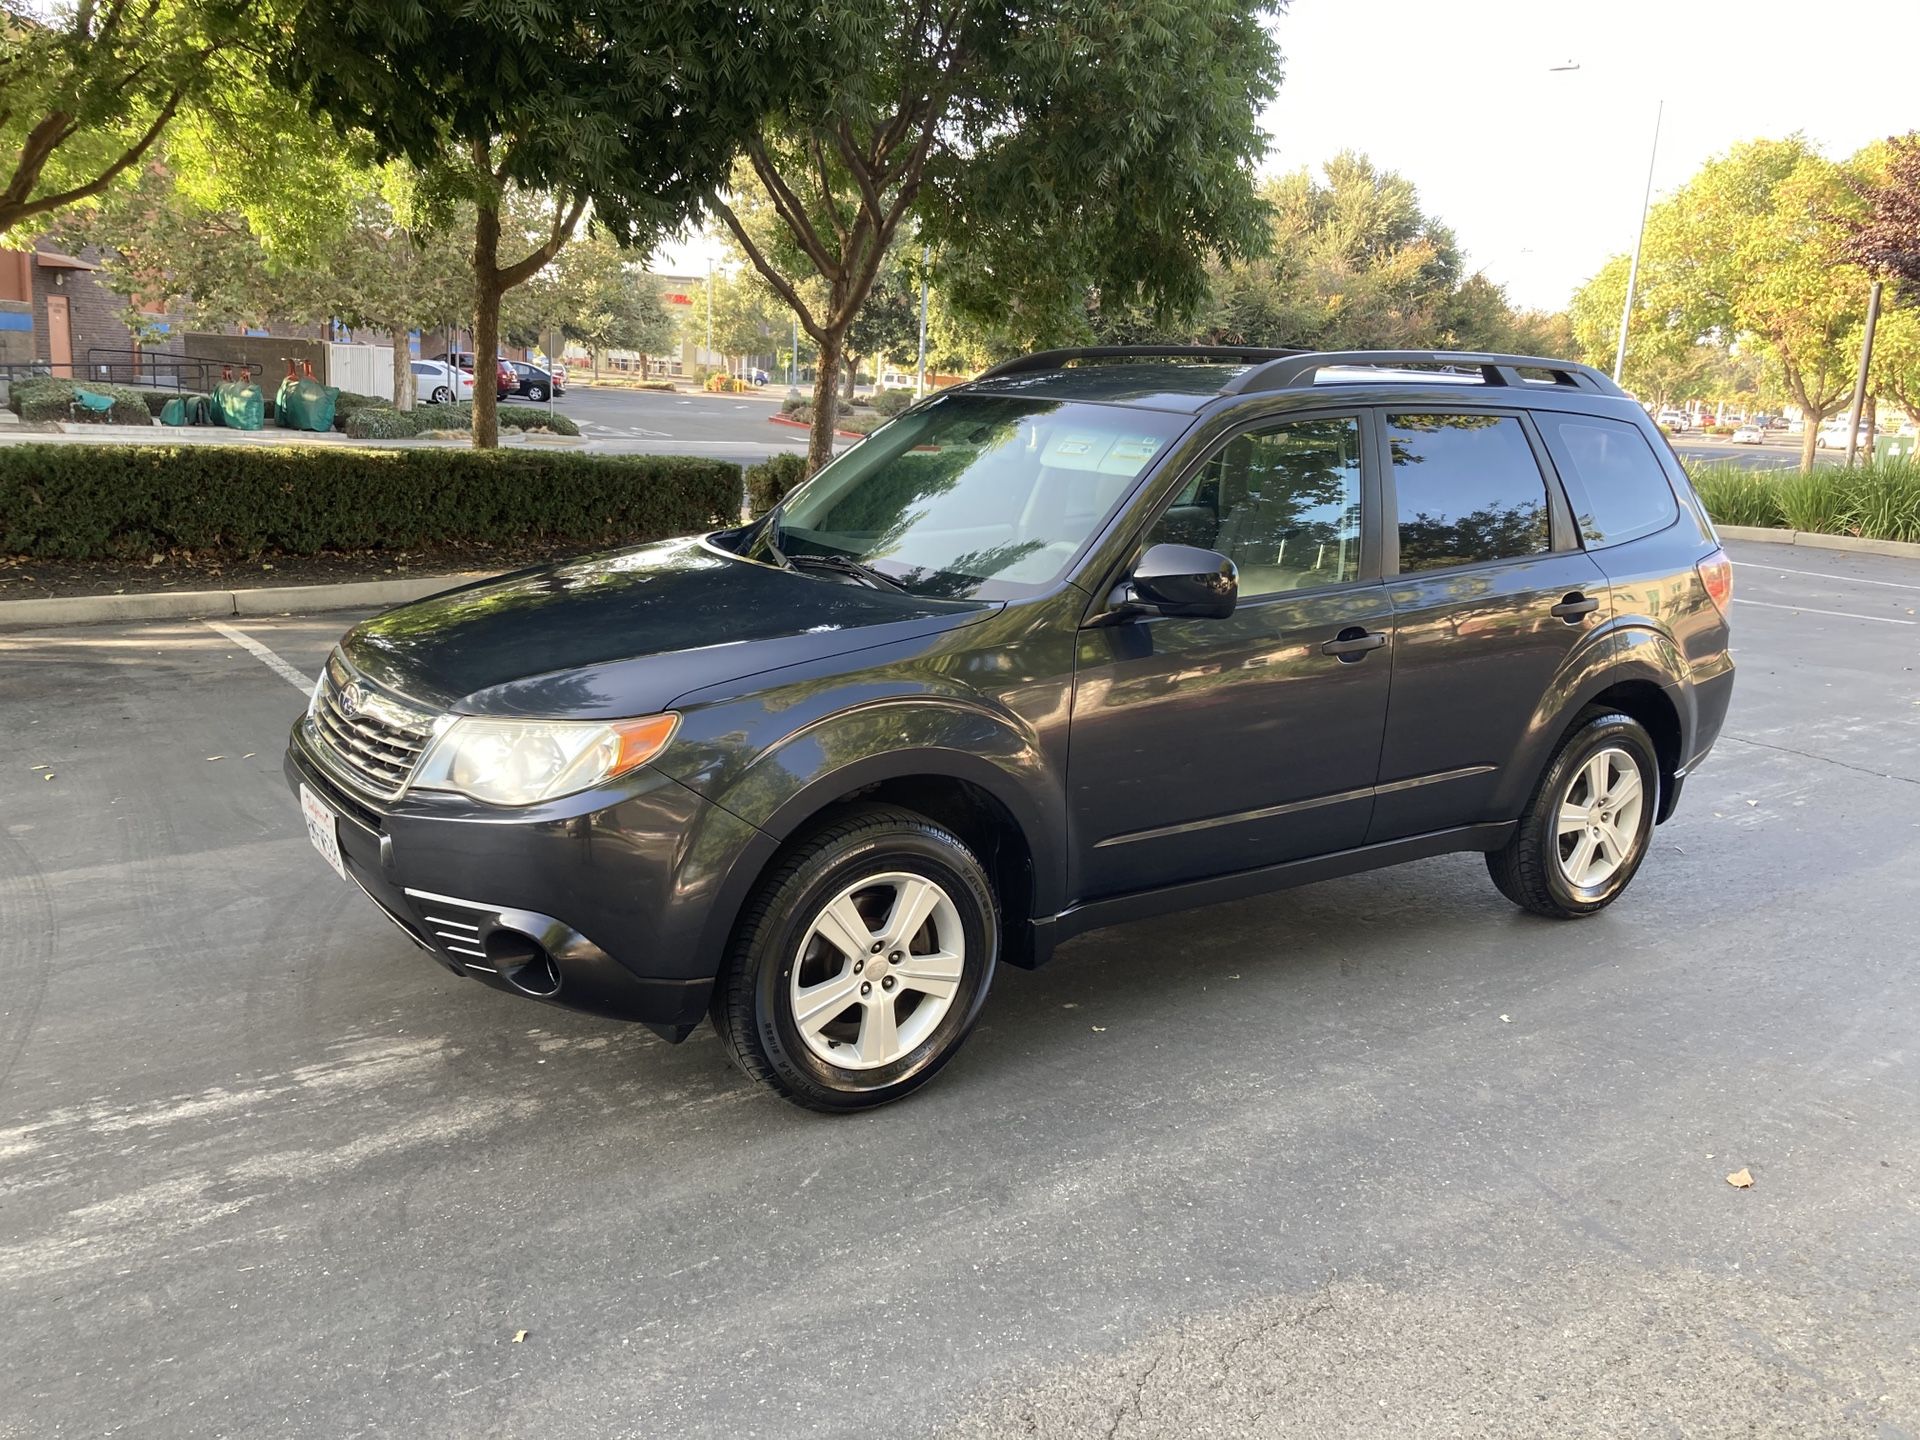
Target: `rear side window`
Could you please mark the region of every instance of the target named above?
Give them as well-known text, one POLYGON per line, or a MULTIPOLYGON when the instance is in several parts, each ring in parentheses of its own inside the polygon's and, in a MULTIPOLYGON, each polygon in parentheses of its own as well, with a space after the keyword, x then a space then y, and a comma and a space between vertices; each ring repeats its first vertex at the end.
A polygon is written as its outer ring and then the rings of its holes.
POLYGON ((1595 417, 1538 412, 1535 417, 1554 462, 1570 485, 1569 499, 1575 505, 1577 527, 1590 548, 1616 544, 1663 529, 1678 516, 1677 502, 1658 458, 1642 433, 1629 423, 1595 417))
POLYGON ((1389 444, 1398 501, 1399 569, 1403 573, 1490 562, 1544 553, 1551 547, 1546 483, 1518 418, 1484 414, 1398 413, 1387 416, 1389 444))

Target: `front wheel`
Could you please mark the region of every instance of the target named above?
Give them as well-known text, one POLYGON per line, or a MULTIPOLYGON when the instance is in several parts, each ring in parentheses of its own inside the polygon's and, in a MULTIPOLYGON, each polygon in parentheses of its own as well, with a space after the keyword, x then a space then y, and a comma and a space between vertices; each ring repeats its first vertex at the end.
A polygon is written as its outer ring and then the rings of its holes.
POLYGON ((532 403, 538 404, 546 402, 547 394, 544 388, 536 384, 528 388, 527 399, 532 403))
POLYGON ((1567 736, 1544 773, 1513 836, 1503 848, 1486 855, 1489 873, 1503 896, 1530 912, 1552 918, 1576 918, 1597 912, 1618 898, 1635 875, 1648 849, 1659 793, 1659 769, 1653 745, 1645 729, 1632 717, 1596 707, 1586 711, 1567 736))
POLYGON ((964 1042, 986 997, 999 947, 999 915, 990 883, 980 863, 956 836, 920 815, 890 807, 864 806, 809 836, 775 867, 749 902, 716 988, 711 1017, 727 1051, 745 1073, 801 1105, 830 1112, 863 1109, 903 1097, 933 1077, 964 1042))

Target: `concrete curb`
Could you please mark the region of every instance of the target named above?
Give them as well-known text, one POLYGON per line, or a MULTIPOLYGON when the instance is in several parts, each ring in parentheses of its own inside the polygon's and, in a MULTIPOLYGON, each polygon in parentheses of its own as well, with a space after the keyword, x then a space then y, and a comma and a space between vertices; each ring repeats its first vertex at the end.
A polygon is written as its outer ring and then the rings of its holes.
POLYGON ((1797 546, 1844 552, 1870 554, 1899 558, 1920 560, 1920 544, 1858 537, 1794 531, 1780 528, 1715 524, 1721 538, 1744 541, 1797 546))
POLYGON ((155 620, 261 616, 351 608, 382 608, 422 598, 487 576, 482 572, 388 580, 192 592, 160 592, 99 596, 58 597, 0 602, 0 628, 155 620))

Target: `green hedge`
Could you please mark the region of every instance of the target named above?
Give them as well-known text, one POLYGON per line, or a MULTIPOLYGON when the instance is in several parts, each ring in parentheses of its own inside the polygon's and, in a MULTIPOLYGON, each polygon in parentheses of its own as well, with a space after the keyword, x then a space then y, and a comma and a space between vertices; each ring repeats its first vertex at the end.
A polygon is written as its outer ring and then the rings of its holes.
POLYGON ((145 391, 135 387, 81 382, 59 377, 38 376, 13 381, 10 386, 9 407, 27 423, 75 420, 96 423, 150 425, 156 411, 150 410, 145 391), (108 412, 99 415, 74 411, 74 393, 80 388, 112 397, 114 403, 108 412))
POLYGON ((806 456, 794 453, 782 453, 770 457, 767 461, 748 467, 744 474, 749 513, 755 516, 763 514, 800 484, 806 475, 806 456))
POLYGON ((671 456, 600 456, 544 451, 375 450, 298 446, 263 448, 222 445, 94 445, 62 443, 0 446, 0 554, 70 560, 141 557, 172 550, 236 556, 418 548, 435 544, 541 542, 590 546, 636 542, 739 523, 740 467, 723 461, 671 456))
POLYGON ((1920 543, 1920 465, 1909 461, 1879 461, 1848 467, 1822 465, 1808 472, 1753 471, 1728 461, 1688 465, 1695 489, 1716 523, 1787 529, 1920 543))
MULTIPOLYGON (((387 408, 370 407, 353 411, 342 427, 350 437, 360 439, 403 439, 430 430, 471 430, 473 409, 469 401, 442 405, 424 404, 407 413, 387 408)), ((501 429, 548 429, 557 434, 576 436, 580 433, 578 425, 562 412, 549 413, 545 407, 500 404, 496 415, 501 429)))

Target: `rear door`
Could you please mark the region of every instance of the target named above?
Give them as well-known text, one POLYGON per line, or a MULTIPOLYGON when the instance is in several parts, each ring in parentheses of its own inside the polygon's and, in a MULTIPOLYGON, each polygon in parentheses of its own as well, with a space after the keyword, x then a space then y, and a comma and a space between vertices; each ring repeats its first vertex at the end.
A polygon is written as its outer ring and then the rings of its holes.
POLYGON ((1391 675, 1391 607, 1379 574, 1377 541, 1368 539, 1379 501, 1367 423, 1357 411, 1255 423, 1226 438, 1179 483, 1138 544, 1192 544, 1227 554, 1240 569, 1240 600, 1226 620, 1153 617, 1085 629, 1078 646, 1068 782, 1075 898, 1084 900, 1232 872, 1357 846, 1366 832, 1391 675))
POLYGON ((1508 816, 1489 814, 1492 798, 1526 733, 1536 708, 1576 645, 1607 616, 1607 580, 1580 542, 1531 420, 1520 412, 1472 407, 1410 407, 1377 411, 1390 515, 1385 558, 1395 631, 1394 676, 1369 839, 1371 843, 1508 816))

